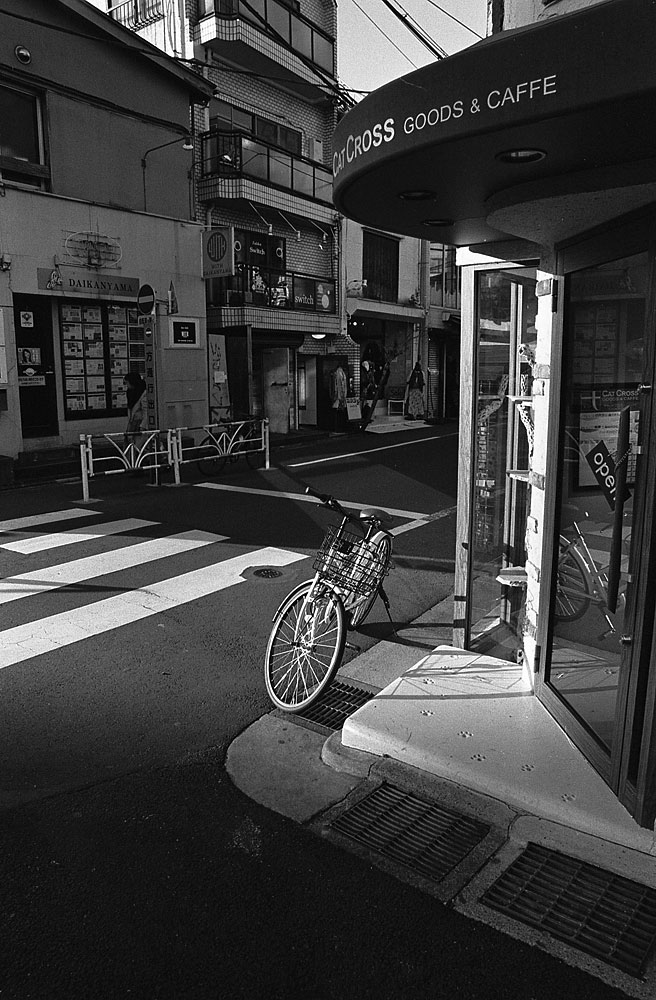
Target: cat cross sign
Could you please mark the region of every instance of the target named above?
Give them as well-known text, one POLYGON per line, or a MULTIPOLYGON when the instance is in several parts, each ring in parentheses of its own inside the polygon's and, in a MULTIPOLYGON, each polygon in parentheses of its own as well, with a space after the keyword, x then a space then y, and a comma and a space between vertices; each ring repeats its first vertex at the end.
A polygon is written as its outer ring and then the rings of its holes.
POLYGON ((144 284, 139 287, 137 298, 137 307, 139 312, 143 315, 150 315, 154 312, 156 299, 156 295, 152 286, 148 284, 144 284))

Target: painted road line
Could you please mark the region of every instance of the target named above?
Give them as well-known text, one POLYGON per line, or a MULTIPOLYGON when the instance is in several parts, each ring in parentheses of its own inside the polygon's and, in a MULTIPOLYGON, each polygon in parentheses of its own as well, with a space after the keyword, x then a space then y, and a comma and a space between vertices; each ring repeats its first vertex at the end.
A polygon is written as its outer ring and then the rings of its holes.
POLYGON ((394 444, 386 445, 355 452, 343 454, 295 463, 280 463, 281 467, 292 469, 332 462, 338 462, 344 459, 354 457, 362 457, 377 452, 395 449, 395 448, 410 447, 430 441, 441 440, 451 437, 458 436, 458 432, 447 433, 449 434, 429 436, 411 441, 406 441, 394 444))
POLYGON ((405 524, 395 527, 389 531, 394 537, 408 531, 424 526, 428 523, 453 515, 457 512, 457 506, 453 506, 429 515, 422 515, 418 518, 405 524))
MULTIPOLYGON (((253 488, 233 486, 224 484, 206 482, 193 484, 197 487, 201 488, 251 494, 272 498, 287 499, 322 506, 320 501, 311 495, 281 492, 275 492, 253 488)), ((382 506, 380 504, 362 503, 340 500, 342 507, 358 510, 362 510, 374 507, 384 511, 390 515, 415 520, 422 519, 429 520, 435 517, 434 515, 382 506)))
POLYGON ((23 530, 48 523, 80 518, 99 514, 100 512, 91 510, 86 508, 73 508, 59 511, 55 511, 23 517, 0 521, 0 533, 23 530))
POLYGON ((106 536, 124 533, 140 528, 154 526, 159 522, 139 519, 126 519, 93 525, 76 530, 65 531, 46 535, 41 534, 14 542, 0 543, 0 547, 10 551, 22 554, 31 554, 63 546, 106 536))
POLYGON ((244 582, 243 571, 256 566, 285 566, 307 558, 304 554, 269 547, 249 552, 169 579, 144 588, 119 595, 70 611, 51 616, 0 632, 0 669, 44 653, 49 653, 81 641, 147 618, 244 582))
POLYGON ((5 604, 25 597, 34 596, 155 561, 184 553, 213 543, 227 540, 227 536, 209 533, 198 530, 190 530, 173 536, 151 539, 108 552, 98 554, 8 578, 0 581, 0 604, 5 604))

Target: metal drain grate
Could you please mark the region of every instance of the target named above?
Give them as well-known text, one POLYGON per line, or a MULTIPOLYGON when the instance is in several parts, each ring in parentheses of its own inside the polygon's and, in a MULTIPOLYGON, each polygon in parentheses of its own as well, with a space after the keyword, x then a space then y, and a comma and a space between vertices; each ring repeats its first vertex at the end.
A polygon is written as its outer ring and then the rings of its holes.
POLYGON ((339 681, 334 681, 316 702, 303 711, 298 713, 298 717, 336 731, 341 728, 346 719, 374 696, 371 692, 339 681))
POLYGON ((524 851, 482 897, 481 901, 488 906, 528 925, 548 931, 552 936, 634 976, 639 976, 656 938, 656 890, 535 844, 529 844, 524 851))
POLYGON ((272 579, 280 577, 283 575, 282 571, 272 568, 262 568, 254 571, 253 575, 261 578, 272 579))
POLYGON ((438 881, 455 868, 488 833, 489 827, 437 804, 429 802, 384 783, 332 822, 331 828, 425 877, 438 881))

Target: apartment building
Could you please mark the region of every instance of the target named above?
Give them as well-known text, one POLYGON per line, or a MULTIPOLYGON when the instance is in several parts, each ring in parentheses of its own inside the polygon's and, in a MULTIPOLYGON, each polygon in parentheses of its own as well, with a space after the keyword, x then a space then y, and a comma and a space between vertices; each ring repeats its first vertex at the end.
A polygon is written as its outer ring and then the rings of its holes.
POLYGON ((131 369, 140 371, 149 381, 149 428, 203 423, 208 402, 204 286, 201 276, 201 227, 190 218, 187 180, 190 161, 189 122, 195 108, 210 99, 211 87, 200 77, 81 0, 26 0, 4 6, 0 14, 0 103, 2 123, 0 142, 0 449, 8 477, 16 460, 29 463, 54 450, 79 447, 79 435, 124 431, 126 399, 123 377, 131 369), (175 335, 168 297, 172 289, 178 306, 177 322, 183 320, 194 335, 181 344, 175 335), (148 330, 138 315, 139 290, 149 287, 148 330))
POLYGON ((164 0, 108 0, 109 15, 188 64, 214 85, 214 98, 194 122, 197 149, 193 171, 196 218, 206 226, 208 242, 225 248, 220 266, 206 261, 208 321, 213 410, 217 415, 232 411, 267 416, 274 434, 305 426, 335 429, 331 392, 337 366, 346 373, 350 416, 356 415, 363 389, 363 361, 386 382, 379 387, 378 421, 388 416, 388 398, 401 399, 409 373, 423 351, 426 365, 427 279, 420 276, 421 266, 428 273, 428 257, 419 240, 365 231, 337 215, 332 200, 332 136, 337 121, 352 103, 336 78, 337 7, 333 0, 266 0, 252 5, 248 0, 202 0, 187 4, 182 17, 164 0))

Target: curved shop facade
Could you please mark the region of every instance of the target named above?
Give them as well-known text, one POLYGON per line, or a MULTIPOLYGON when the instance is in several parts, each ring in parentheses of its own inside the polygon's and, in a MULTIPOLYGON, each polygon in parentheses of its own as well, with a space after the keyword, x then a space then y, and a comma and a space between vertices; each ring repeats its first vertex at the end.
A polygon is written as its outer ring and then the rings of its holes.
POLYGON ((459 498, 456 555, 454 644, 522 663, 534 692, 642 827, 653 828, 656 811, 656 538, 651 531, 656 490, 655 336, 656 188, 656 67, 651 40, 656 36, 656 5, 639 0, 610 0, 522 28, 503 32, 385 86, 361 102, 341 121, 334 138, 334 198, 339 211, 362 224, 457 246, 463 271, 459 498))

